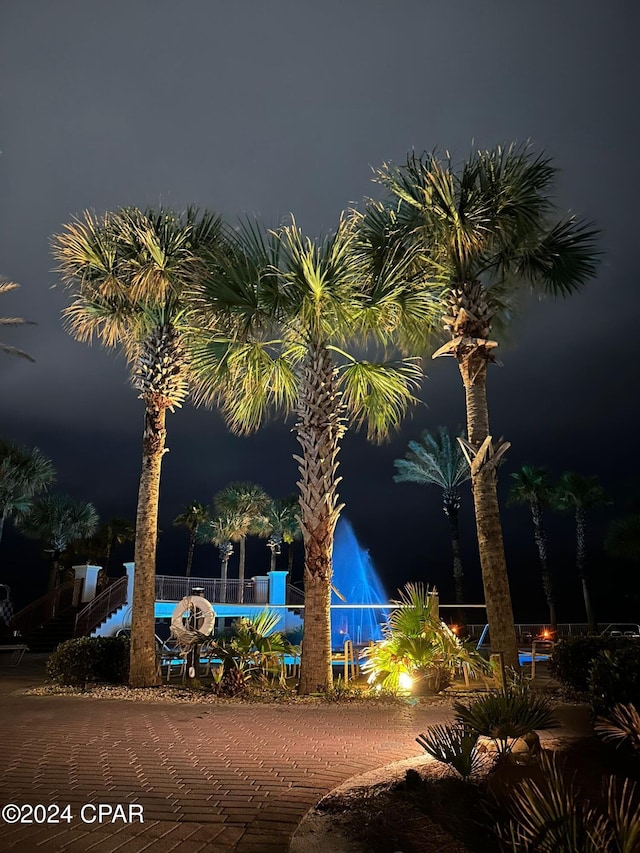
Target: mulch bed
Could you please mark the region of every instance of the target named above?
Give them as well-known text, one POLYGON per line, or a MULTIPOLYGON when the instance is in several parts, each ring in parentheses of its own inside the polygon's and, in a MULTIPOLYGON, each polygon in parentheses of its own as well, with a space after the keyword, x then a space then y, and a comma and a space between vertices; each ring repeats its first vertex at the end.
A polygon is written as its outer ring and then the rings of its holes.
MULTIPOLYGON (((409 770, 403 781, 328 795, 315 809, 316 814, 331 816, 345 836, 361 843, 364 849, 373 853, 493 853, 500 850, 494 828, 497 821, 506 817, 505 801, 513 787, 522 779, 540 774, 537 765, 519 766, 506 762, 475 780, 465 783, 445 766, 434 761, 425 764, 418 770, 409 770)), ((596 737, 559 742, 557 751, 569 777, 573 779, 579 797, 585 797, 593 802, 606 803, 606 780, 609 775, 640 782, 640 762, 635 756, 602 743, 596 737)))

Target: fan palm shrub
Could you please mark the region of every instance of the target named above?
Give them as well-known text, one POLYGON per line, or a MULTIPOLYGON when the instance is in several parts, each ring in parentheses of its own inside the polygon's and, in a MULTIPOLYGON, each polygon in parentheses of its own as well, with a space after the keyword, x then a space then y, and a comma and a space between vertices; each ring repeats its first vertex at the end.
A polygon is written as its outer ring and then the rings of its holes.
POLYGON ((400 598, 392 602, 394 606, 388 620, 382 627, 383 639, 365 648, 362 653, 365 659, 362 669, 372 687, 395 691, 409 688, 418 692, 439 692, 449 686, 458 667, 465 664, 471 673, 487 671, 487 664, 472 646, 462 642, 438 616, 438 597, 424 584, 407 584, 400 594, 400 598))

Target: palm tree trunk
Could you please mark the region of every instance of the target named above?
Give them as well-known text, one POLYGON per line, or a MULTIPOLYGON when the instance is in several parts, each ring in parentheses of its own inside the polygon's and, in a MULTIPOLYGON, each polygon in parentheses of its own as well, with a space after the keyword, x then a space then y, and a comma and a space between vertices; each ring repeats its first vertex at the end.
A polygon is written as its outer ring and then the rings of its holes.
POLYGON ((58 580, 61 569, 60 560, 61 551, 57 549, 52 552, 48 577, 47 593, 52 594, 58 584, 58 580))
POLYGON ((287 566, 288 564, 289 582, 291 582, 291 577, 293 569, 294 553, 294 543, 288 543, 288 550, 287 555, 288 559, 287 566))
POLYGON ((192 530, 190 534, 190 538, 189 542, 187 562, 185 576, 190 578, 191 572, 194 553, 196 538, 196 530, 192 530))
MULTIPOLYGON (((519 659, 504 548, 497 492, 497 475, 496 466, 489 455, 483 460, 474 459, 472 466, 472 486, 479 550, 492 653, 502 653, 506 666, 519 670, 519 659)), ((487 361, 485 356, 471 354, 459 358, 459 366, 465 390, 468 434, 468 441, 477 451, 489 435, 488 410, 486 392, 487 361)))
POLYGON ((589 593, 586 575, 586 526, 585 513, 583 507, 576 507, 576 541, 577 545, 576 554, 576 565, 582 588, 589 633, 592 634, 597 634, 597 625, 589 593))
POLYGON ((276 550, 275 548, 271 548, 270 563, 270 571, 272 572, 276 570, 276 550))
POLYGON ((543 525, 541 508, 535 499, 530 502, 534 531, 534 538, 538 550, 541 567, 542 580, 545 596, 549 610, 550 627, 554 633, 557 629, 557 619, 552 579, 548 564, 547 545, 546 534, 543 525))
POLYGON ((343 412, 340 395, 335 386, 336 372, 329 353, 324 347, 318 346, 310 350, 302 366, 296 428, 297 438, 302 448, 302 456, 294 456, 300 471, 298 485, 300 490, 301 526, 305 548, 304 582, 305 594, 304 630, 299 690, 301 695, 326 691, 332 687, 331 646, 331 614, 330 610, 333 542, 335 528, 342 506, 338 502, 336 470, 338 466, 339 440, 344 433, 343 412))
POLYGON ((3 533, 6 517, 6 513, 3 513, 0 517, 0 542, 2 539, 3 533))
POLYGON ((221 562, 221 583, 220 600, 222 603, 226 602, 227 583, 228 577, 228 568, 229 556, 225 555, 221 562))
POLYGON ((456 494, 446 490, 443 496, 443 510, 449 522, 452 552, 453 562, 453 571, 455 590, 455 600, 457 604, 464 604, 464 596, 463 571, 461 556, 459 534, 458 509, 458 500, 456 494))
POLYGON ((155 630, 155 578, 160 475, 162 459, 165 451, 166 431, 165 427, 166 407, 161 398, 150 395, 145 398, 145 411, 143 441, 142 466, 138 497, 134 554, 135 568, 132 613, 130 667, 129 683, 133 687, 153 686, 160 683, 156 665, 155 630))
POLYGON ((241 536, 239 543, 239 549, 238 588, 238 603, 243 603, 243 595, 245 575, 246 545, 246 536, 241 536))

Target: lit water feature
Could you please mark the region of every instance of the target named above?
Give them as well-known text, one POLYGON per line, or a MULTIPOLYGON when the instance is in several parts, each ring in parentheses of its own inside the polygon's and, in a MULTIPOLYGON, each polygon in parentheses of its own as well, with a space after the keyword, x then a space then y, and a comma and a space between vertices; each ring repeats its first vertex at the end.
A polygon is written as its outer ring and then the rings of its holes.
MULTIPOLYGON (((338 523, 335 533, 333 555, 333 585, 347 601, 341 601, 336 594, 332 593, 332 605, 342 605, 346 604, 361 605, 386 603, 388 599, 368 552, 359 545, 351 525, 344 517, 338 523)), ((350 640, 356 645, 366 644, 371 640, 377 640, 381 638, 380 624, 386 620, 388 613, 382 609, 352 608, 354 609, 332 607, 331 615, 332 631, 332 645, 334 649, 342 648, 346 639, 350 640)))

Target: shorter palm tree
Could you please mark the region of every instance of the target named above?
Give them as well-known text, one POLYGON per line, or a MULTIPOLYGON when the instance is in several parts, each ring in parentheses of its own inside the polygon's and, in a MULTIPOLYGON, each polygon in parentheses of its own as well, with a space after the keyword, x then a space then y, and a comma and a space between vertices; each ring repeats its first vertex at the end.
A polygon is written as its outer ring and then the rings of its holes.
POLYGON ((615 557, 640 563, 640 509, 615 520, 610 524, 605 542, 605 546, 608 553, 615 557))
POLYGON ((244 518, 243 531, 239 540, 239 559, 238 576, 239 604, 243 601, 246 555, 246 539, 248 535, 258 535, 262 525, 264 514, 271 500, 262 487, 257 484, 249 482, 232 482, 214 497, 214 504, 216 509, 221 516, 236 516, 244 518))
POLYGON ((543 523, 543 508, 548 507, 552 494, 552 489, 549 479, 549 471, 545 468, 525 465, 518 471, 510 474, 513 481, 507 504, 528 504, 531 510, 534 529, 534 538, 538 551, 541 569, 543 587, 549 610, 550 625, 554 632, 557 628, 557 619, 553 583, 548 561, 546 532, 543 523))
POLYGON ((189 542, 186 569, 185 576, 190 578, 195 546, 197 539, 197 534, 200 527, 210 519, 210 513, 208 508, 203 504, 196 501, 193 501, 184 508, 181 514, 176 517, 172 523, 176 526, 181 526, 186 528, 189 532, 189 542))
POLYGON ((287 543, 289 550, 289 561, 288 571, 291 572, 291 566, 293 555, 292 545, 295 540, 303 537, 297 517, 299 513, 299 504, 297 496, 293 495, 286 498, 273 500, 266 509, 263 518, 258 520, 256 527, 257 535, 267 539, 267 546, 271 552, 270 570, 274 571, 276 567, 276 558, 281 552, 281 547, 283 542, 287 543))
POLYGON ((564 511, 573 511, 575 515, 576 529, 576 569, 581 583, 587 618, 590 633, 596 634, 597 626, 588 587, 586 573, 587 552, 586 541, 586 513, 606 503, 604 491, 596 476, 583 476, 573 472, 563 472, 558 485, 553 494, 553 505, 558 509, 564 511))
POLYGON ((398 472, 394 477, 394 482, 410 482, 440 486, 443 494, 443 511, 449 522, 453 560, 453 573, 455 585, 455 598, 457 604, 464 604, 463 568, 460 551, 458 514, 460 507, 459 485, 471 478, 470 468, 458 442, 451 437, 446 427, 442 426, 434 433, 424 430, 420 441, 411 441, 404 459, 395 460, 394 464, 398 472))
POLYGON ((226 602, 229 560, 234 551, 233 542, 240 542, 246 534, 246 516, 236 513, 226 513, 211 518, 203 523, 198 529, 197 536, 197 541, 213 543, 218 547, 221 567, 221 579, 220 602, 226 602))
POLYGON ((98 524, 98 514, 93 504, 85 501, 77 500, 65 494, 54 493, 36 498, 27 514, 21 518, 18 525, 20 530, 27 535, 41 540, 50 556, 50 569, 48 585, 48 592, 52 592, 59 581, 63 569, 62 554, 73 543, 92 536, 98 524))
POLYGON ((20 518, 29 511, 33 497, 37 494, 46 490, 55 481, 55 473, 52 463, 36 448, 28 448, 0 439, 0 540, 3 533, 5 521, 10 518, 20 518))
MULTIPOLYGON (((34 363, 35 360, 31 356, 19 349, 13 346, 2 343, 0 343, 0 350, 8 354, 23 358, 34 363)), ((4 326, 31 325, 35 325, 32 321, 28 321, 18 317, 0 317, 0 325, 4 326)), ((19 284, 7 281, 0 281, 0 294, 6 293, 19 288, 19 284)))

